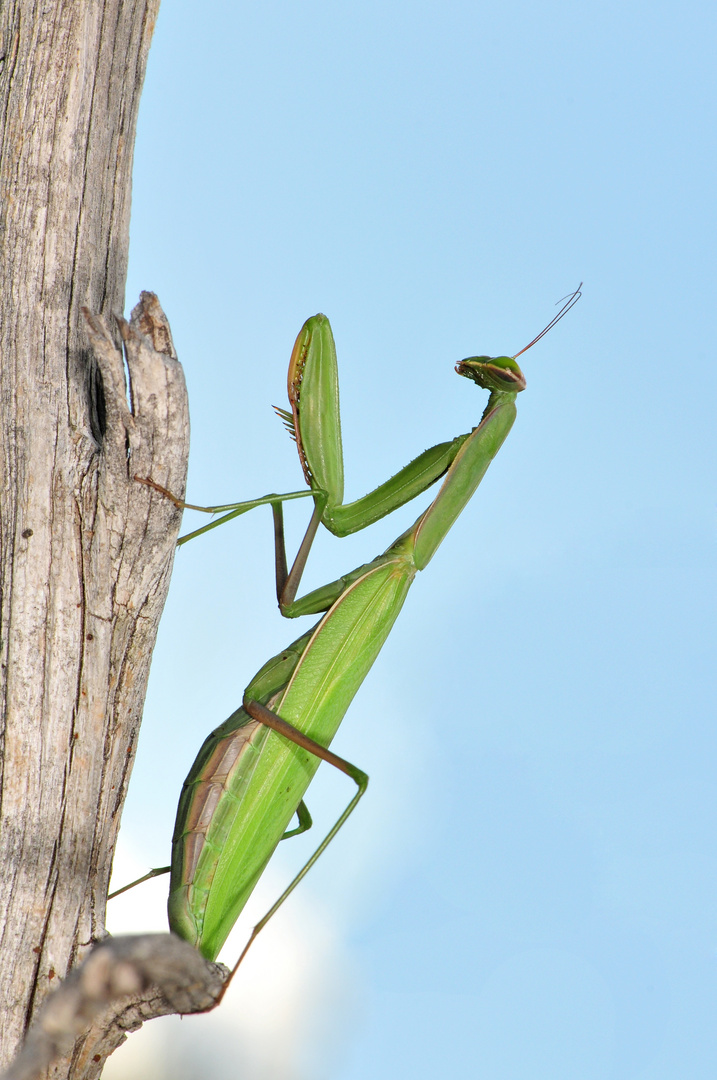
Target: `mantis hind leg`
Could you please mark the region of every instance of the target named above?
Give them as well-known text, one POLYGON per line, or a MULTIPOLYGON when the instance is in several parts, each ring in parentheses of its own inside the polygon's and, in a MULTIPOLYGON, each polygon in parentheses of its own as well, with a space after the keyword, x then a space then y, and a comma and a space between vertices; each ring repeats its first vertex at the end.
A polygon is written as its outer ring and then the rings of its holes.
POLYGON ((303 799, 297 808, 296 814, 298 821, 298 825, 294 828, 285 832, 281 839, 284 840, 291 837, 299 835, 309 830, 313 826, 313 821, 310 813, 303 799))
MULTIPOLYGON (((171 869, 170 865, 165 867, 154 868, 141 877, 130 883, 112 892, 107 897, 108 901, 125 892, 153 878, 169 873, 171 869)), ((298 829, 294 832, 304 831, 298 829)))
POLYGON ((237 962, 231 972, 216 1003, 221 1000, 237 970, 257 936, 302 880, 341 828, 353 811, 366 790, 368 783, 368 775, 361 770, 305 735, 260 703, 255 701, 244 701, 243 708, 252 718, 266 725, 290 741, 332 765, 355 781, 357 788, 357 792, 310 858, 304 865, 270 909, 255 926, 237 962))
MULTIPOLYGON (((311 815, 303 799, 297 808, 296 815, 298 822, 296 827, 284 833, 282 840, 299 835, 309 830, 313 824, 311 815)), ((108 901, 141 884, 156 877, 169 873, 171 869, 170 865, 165 867, 154 868, 136 880, 121 887, 108 895, 108 901)))

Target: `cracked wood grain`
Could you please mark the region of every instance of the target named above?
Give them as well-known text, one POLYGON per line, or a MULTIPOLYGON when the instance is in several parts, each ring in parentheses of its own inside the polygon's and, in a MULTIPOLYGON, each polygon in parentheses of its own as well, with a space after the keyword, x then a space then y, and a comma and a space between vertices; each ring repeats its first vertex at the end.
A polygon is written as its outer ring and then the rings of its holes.
POLYGON ((81 965, 73 970, 61 987, 47 998, 20 1053, 0 1080, 35 1080, 62 1055, 85 1080, 94 1080, 99 1077, 107 1057, 147 1019, 176 1013, 184 1015, 213 1009, 229 971, 222 965, 205 961, 194 948, 171 933, 110 938, 95 948, 81 965))
MULTIPOLYGON (((4 0, 0 5, 0 565, 0 999, 0 1067, 8 1065, 43 1001, 104 933, 105 898, 118 825, 134 754, 154 639, 168 585, 180 515, 172 504, 132 479, 139 472, 183 494, 189 443, 186 391, 168 325, 155 296, 144 292, 128 323, 116 318, 124 307, 133 146, 139 97, 159 0, 4 0)), ((82 1077, 81 1066, 72 1060, 51 1068, 48 1077, 82 1077)))

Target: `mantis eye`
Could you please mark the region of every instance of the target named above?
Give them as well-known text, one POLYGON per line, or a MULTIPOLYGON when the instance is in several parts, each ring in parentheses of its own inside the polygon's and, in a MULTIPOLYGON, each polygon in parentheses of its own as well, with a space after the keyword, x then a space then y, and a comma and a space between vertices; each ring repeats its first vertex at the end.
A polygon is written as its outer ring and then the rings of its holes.
POLYGON ((486 356, 478 356, 464 359, 457 364, 455 369, 458 374, 472 379, 480 386, 486 389, 515 393, 522 391, 526 386, 526 380, 516 360, 511 357, 504 356, 493 358, 486 356))

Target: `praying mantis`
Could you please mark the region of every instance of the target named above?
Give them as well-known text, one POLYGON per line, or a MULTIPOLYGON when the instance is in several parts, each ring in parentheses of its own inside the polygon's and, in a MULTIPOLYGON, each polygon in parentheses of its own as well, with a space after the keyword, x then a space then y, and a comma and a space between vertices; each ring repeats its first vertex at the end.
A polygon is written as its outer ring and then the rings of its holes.
MULTIPOLYGON (((262 667, 246 687, 241 707, 207 737, 183 786, 175 824, 168 909, 170 929, 195 946, 206 959, 214 961, 280 840, 307 830, 312 821, 302 799, 322 759, 354 780, 357 792, 318 848, 253 931, 233 971, 233 975, 254 939, 310 869, 350 815, 367 788, 367 774, 327 749, 353 698, 378 655, 400 611, 417 572, 424 569, 474 493, 514 423, 517 396, 527 385, 516 358, 533 346, 581 297, 579 286, 544 330, 514 357, 473 356, 457 363, 455 371, 490 392, 479 424, 468 433, 426 451, 376 490, 351 504, 343 504, 343 471, 336 354, 329 320, 321 314, 307 320, 297 338, 291 357, 288 380, 290 411, 276 410, 296 440, 308 489, 210 509, 183 505, 224 515, 181 539, 181 543, 259 505, 270 504, 274 518, 277 599, 286 618, 321 613, 320 621, 262 667), (316 531, 321 523, 340 537, 363 528, 408 502, 442 477, 441 486, 426 511, 379 556, 344 576, 297 599, 298 588, 316 531), (282 512, 284 500, 313 496, 313 515, 291 570, 287 571, 282 512), (296 814, 299 825, 288 828, 296 814)), ((170 498, 172 494, 150 480, 143 481, 170 498)))

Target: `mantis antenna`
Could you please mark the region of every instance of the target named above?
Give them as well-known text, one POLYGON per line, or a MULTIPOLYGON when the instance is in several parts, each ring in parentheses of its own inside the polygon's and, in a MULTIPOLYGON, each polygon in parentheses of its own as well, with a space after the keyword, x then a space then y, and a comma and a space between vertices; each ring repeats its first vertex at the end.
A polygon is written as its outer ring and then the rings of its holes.
POLYGON ((556 306, 564 301, 562 308, 540 333, 527 345, 512 358, 516 359, 534 345, 554 327, 571 308, 575 305, 582 295, 581 290, 583 282, 581 282, 576 290, 568 296, 563 298, 556 303, 556 306))

